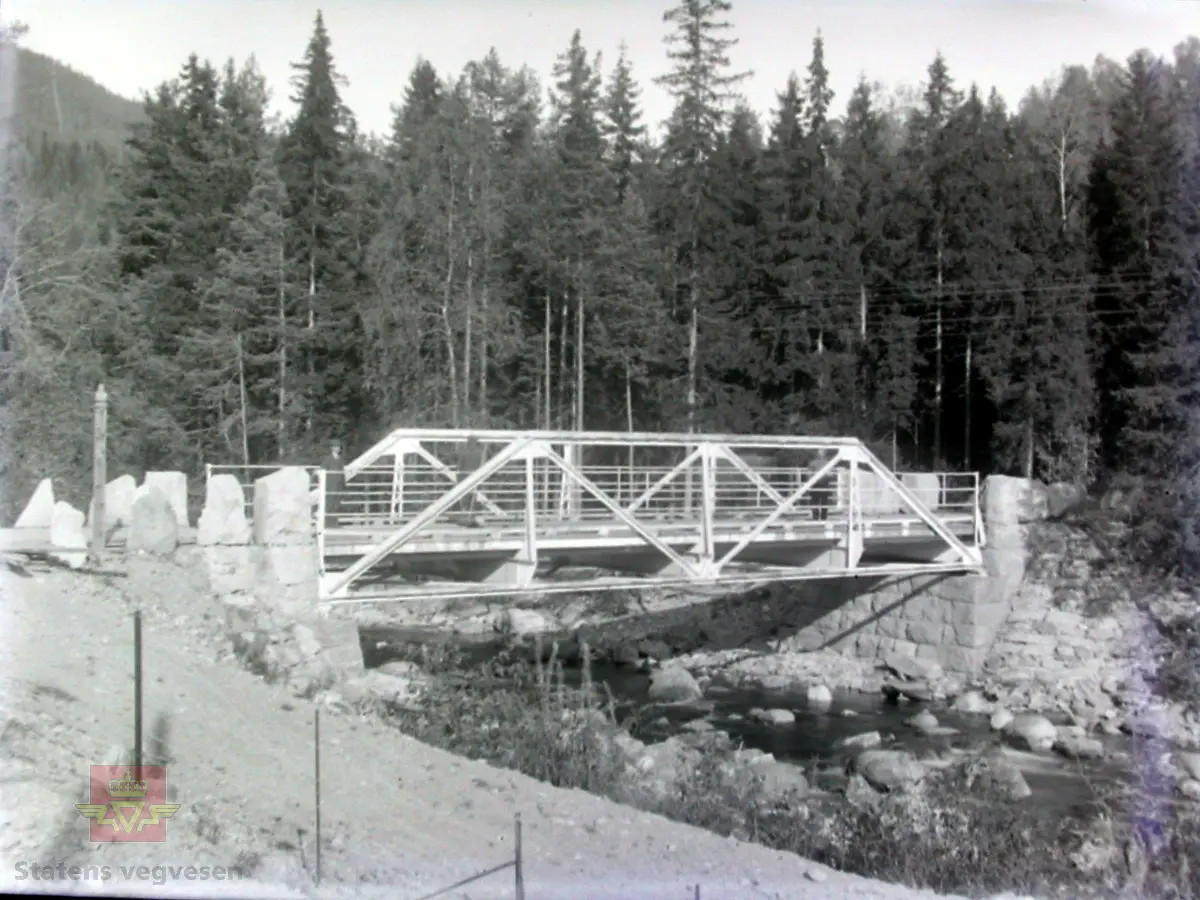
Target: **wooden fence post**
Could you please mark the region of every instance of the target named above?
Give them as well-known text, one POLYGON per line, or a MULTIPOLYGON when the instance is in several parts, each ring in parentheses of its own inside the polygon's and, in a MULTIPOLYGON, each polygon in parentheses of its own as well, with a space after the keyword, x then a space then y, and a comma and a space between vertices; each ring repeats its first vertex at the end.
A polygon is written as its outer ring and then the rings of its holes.
POLYGON ((93 460, 93 482, 91 516, 91 553, 98 563, 106 546, 106 523, 105 492, 107 480, 106 469, 107 427, 107 412, 108 398, 103 384, 99 384, 94 399, 93 460))

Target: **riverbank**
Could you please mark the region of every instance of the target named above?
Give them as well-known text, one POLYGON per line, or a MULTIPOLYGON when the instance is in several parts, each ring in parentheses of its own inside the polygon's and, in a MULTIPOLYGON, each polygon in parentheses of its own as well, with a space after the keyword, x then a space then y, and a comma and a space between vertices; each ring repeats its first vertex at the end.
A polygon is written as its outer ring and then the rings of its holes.
MULTIPOLYGON (((233 660, 220 627, 225 613, 191 554, 180 553, 172 563, 135 557, 106 561, 105 575, 47 571, 26 579, 0 569, 0 754, 7 775, 0 783, 0 887, 20 892, 347 898, 418 898, 513 859, 514 815, 521 814, 525 888, 529 897, 644 898, 691 895, 697 883, 705 897, 811 900, 832 895, 853 900, 937 900, 931 893, 849 876, 799 856, 696 828, 573 787, 601 783, 603 756, 559 719, 554 727, 492 697, 492 708, 507 708, 517 729, 539 720, 546 726, 522 739, 526 748, 541 734, 542 748, 506 767, 487 762, 497 756, 494 741, 470 755, 445 752, 458 736, 481 732, 480 706, 429 707, 428 732, 443 735, 436 741, 420 742, 374 716, 357 715, 336 693, 298 698, 287 681, 268 683, 233 660), (168 792, 180 808, 167 824, 167 843, 93 844, 75 804, 89 802, 88 766, 127 759, 133 690, 130 616, 135 608, 142 611, 147 762, 167 764, 168 792), (124 878, 122 870, 192 866, 237 868, 240 877, 233 884, 124 878), (322 755, 321 884, 314 886, 313 712, 320 705, 322 755), (20 879, 19 862, 39 863, 39 871, 108 866, 111 881, 20 879), (538 760, 557 759, 550 784, 522 772, 538 760)), ((512 897, 512 869, 491 875, 465 889, 476 899, 512 897)), ((508 739, 508 724, 492 735, 508 739)))
MULTIPOLYGON (((1030 803, 1031 790, 1055 791, 1055 776, 1072 767, 1097 770, 1088 759, 1066 759, 1062 752, 1081 732, 1053 729, 1057 754, 1041 743, 1046 736, 1035 720, 1021 721, 985 745, 964 732, 939 734, 920 704, 904 709, 903 729, 929 728, 929 738, 951 740, 916 753, 869 715, 847 716, 836 704, 820 714, 829 729, 844 729, 840 749, 822 765, 804 771, 760 750, 744 748, 715 724, 720 704, 697 696, 677 667, 668 681, 677 700, 659 702, 644 721, 666 713, 683 722, 674 737, 648 744, 620 729, 585 672, 575 688, 560 669, 520 665, 464 673, 446 655, 424 672, 393 662, 372 677, 380 688, 391 680, 408 682, 405 696, 381 704, 389 721, 408 733, 456 752, 523 771, 561 786, 574 786, 716 832, 795 852, 841 870, 941 891, 982 897, 1006 890, 1038 896, 1107 896, 1106 886, 1128 884, 1131 878, 1151 878, 1159 897, 1179 874, 1179 861, 1200 848, 1195 805, 1182 796, 1156 798, 1171 845, 1157 849, 1146 873, 1130 868, 1129 848, 1143 846, 1128 825, 1143 805, 1141 784, 1116 780, 1068 803, 1030 803), (1021 772, 1041 765, 1045 770, 1043 784, 1021 772)), ((796 713, 777 706, 743 718, 747 728, 762 727, 784 734, 796 713)), ((1114 754, 1099 764, 1129 770, 1128 762, 1114 754)))

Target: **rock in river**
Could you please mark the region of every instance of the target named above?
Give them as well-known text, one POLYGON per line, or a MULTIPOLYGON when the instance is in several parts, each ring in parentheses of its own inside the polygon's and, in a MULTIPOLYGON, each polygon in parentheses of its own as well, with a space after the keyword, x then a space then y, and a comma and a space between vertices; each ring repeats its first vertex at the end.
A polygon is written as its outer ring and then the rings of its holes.
POLYGON ((1095 760, 1102 759, 1104 755, 1104 745, 1098 740, 1078 731, 1063 729, 1058 735, 1053 745, 1053 750, 1061 755, 1074 760, 1095 760))
POLYGON ((832 705, 833 699, 832 694, 828 687, 822 684, 810 685, 807 689, 807 702, 810 708, 817 710, 827 709, 832 705))
POLYGON ((986 699, 977 691, 969 691, 955 698, 953 707, 957 712, 973 714, 982 714, 990 712, 992 708, 986 699))
POLYGON ((655 671, 652 675, 648 695, 651 701, 666 703, 676 703, 691 702, 701 699, 703 695, 702 689, 695 679, 687 670, 676 665, 655 671))
POLYGON ((836 746, 841 749, 863 749, 877 747, 882 743, 882 737, 878 731, 871 731, 841 738, 838 742, 836 746))
POLYGON ((755 721, 771 725, 787 725, 795 722, 795 716, 791 711, 782 709, 773 709, 765 710, 756 708, 749 711, 748 717, 755 721))
POLYGON ((1035 714, 1023 714, 1015 717, 1003 731, 1019 745, 1023 745, 1034 751, 1048 751, 1052 748, 1058 737, 1057 728, 1047 719, 1043 716, 1035 714))

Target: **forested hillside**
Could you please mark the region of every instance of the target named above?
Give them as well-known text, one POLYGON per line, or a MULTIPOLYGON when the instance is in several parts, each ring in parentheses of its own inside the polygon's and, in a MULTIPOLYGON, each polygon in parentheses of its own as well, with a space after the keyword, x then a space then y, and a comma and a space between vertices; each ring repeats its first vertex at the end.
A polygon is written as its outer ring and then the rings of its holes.
POLYGON ((727 0, 683 0, 663 17, 675 109, 661 141, 651 141, 639 109, 638 74, 625 56, 604 65, 577 33, 544 86, 531 70, 491 54, 451 74, 418 60, 398 101, 392 133, 380 144, 362 137, 342 99, 332 40, 319 17, 293 79, 297 113, 278 131, 267 124, 265 83, 252 64, 216 66, 195 58, 150 94, 123 161, 65 175, 54 144, 25 158, 24 190, 9 193, 19 227, 4 305, 6 486, 44 475, 86 480, 91 390, 103 379, 113 396, 114 464, 121 471, 168 466, 198 471, 203 461, 315 460, 333 436, 356 451, 396 425, 832 433, 862 436, 902 466, 948 466, 1096 483, 1121 473, 1147 480, 1160 524, 1185 521, 1200 440, 1194 402, 1200 307, 1200 40, 1184 40, 1171 60, 1145 54, 1050 74, 1013 110, 986 86, 957 84, 942 58, 931 60, 916 103, 902 103, 864 81, 843 101, 832 97, 820 35, 798 52, 797 75, 780 87, 777 108, 762 122, 737 99, 743 74, 730 69, 727 0))
POLYGON ((117 157, 123 157, 130 127, 144 118, 140 104, 114 94, 90 78, 51 58, 19 46, 15 58, 16 106, 20 131, 26 140, 42 143, 43 137, 61 143, 100 147, 117 157))

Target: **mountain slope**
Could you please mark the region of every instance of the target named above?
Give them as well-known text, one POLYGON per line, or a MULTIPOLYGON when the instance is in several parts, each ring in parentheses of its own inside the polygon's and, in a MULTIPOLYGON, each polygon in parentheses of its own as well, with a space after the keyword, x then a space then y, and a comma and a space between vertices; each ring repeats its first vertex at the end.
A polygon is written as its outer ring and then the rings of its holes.
POLYGON ((123 153, 130 125, 143 119, 143 110, 139 103, 117 95, 87 76, 52 58, 25 48, 17 48, 17 89, 16 108, 22 133, 30 140, 39 142, 44 135, 66 143, 77 142, 84 144, 94 141, 117 156, 123 153))

